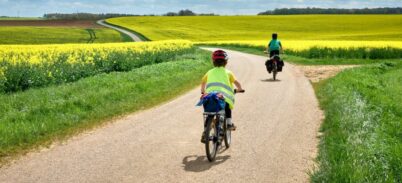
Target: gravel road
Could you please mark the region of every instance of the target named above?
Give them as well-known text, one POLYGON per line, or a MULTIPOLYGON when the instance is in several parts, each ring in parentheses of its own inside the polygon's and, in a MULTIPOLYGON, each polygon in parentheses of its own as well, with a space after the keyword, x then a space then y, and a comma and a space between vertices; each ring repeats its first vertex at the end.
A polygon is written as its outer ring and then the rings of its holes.
POLYGON ((98 23, 97 24, 113 29, 114 29, 122 33, 127 35, 133 40, 136 42, 141 42, 143 41, 140 37, 133 33, 124 29, 118 27, 105 23, 105 20, 100 20, 96 22, 98 23))
POLYGON ((230 59, 228 67, 233 71, 246 90, 246 93, 236 95, 236 105, 233 113, 235 122, 238 128, 232 135, 232 145, 230 149, 224 151, 217 155, 217 162, 209 163, 205 156, 204 145, 200 143, 200 137, 203 129, 202 114, 202 109, 195 106, 200 94, 199 88, 195 89, 165 104, 121 118, 105 126, 77 136, 59 145, 55 145, 49 149, 31 153, 0 169, 0 182, 137 182, 308 182, 308 173, 314 166, 313 160, 316 155, 318 141, 317 137, 322 115, 312 87, 301 71, 294 66, 289 64, 285 66, 283 73, 279 73, 279 81, 272 81, 264 68, 264 57, 257 56, 233 51, 229 51, 230 59))

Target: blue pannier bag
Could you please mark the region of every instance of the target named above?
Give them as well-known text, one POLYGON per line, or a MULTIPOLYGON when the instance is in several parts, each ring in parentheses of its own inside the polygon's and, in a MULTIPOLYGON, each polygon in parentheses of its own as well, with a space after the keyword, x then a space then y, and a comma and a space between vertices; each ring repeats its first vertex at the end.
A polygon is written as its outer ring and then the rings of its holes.
POLYGON ((198 106, 199 106, 203 105, 204 109, 204 112, 218 112, 224 109, 226 104, 224 100, 219 98, 220 97, 216 94, 218 93, 210 93, 202 98, 197 105, 198 106))

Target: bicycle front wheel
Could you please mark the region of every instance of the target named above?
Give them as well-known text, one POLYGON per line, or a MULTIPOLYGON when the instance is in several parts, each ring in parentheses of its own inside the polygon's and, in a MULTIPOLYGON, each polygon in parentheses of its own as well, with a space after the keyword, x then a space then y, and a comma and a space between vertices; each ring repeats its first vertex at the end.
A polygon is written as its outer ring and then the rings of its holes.
POLYGON ((224 132, 224 139, 225 145, 227 149, 230 147, 231 141, 231 131, 232 130, 228 129, 228 125, 226 121, 226 118, 224 124, 224 130, 223 128, 224 132))
POLYGON ((212 162, 214 161, 218 150, 218 134, 219 136, 217 129, 217 121, 215 118, 215 116, 208 116, 206 120, 207 120, 207 127, 205 131, 205 144, 206 154, 209 161, 212 162))

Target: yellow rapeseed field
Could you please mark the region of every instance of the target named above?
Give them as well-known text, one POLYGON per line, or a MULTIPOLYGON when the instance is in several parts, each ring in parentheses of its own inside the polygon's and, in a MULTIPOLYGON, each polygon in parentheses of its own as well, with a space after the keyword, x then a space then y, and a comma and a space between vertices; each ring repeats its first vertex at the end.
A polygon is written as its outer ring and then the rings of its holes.
POLYGON ((331 40, 376 41, 380 40, 389 41, 402 41, 402 15, 289 15, 285 16, 277 15, 272 15, 268 16, 188 16, 166 17, 156 16, 152 17, 148 16, 142 17, 123 17, 107 19, 107 22, 128 28, 140 33, 152 40, 182 39, 194 41, 221 41, 244 40, 266 40, 270 39, 273 32, 279 33, 279 38, 289 40, 331 40))
POLYGON ((157 54, 161 52, 176 52, 185 49, 190 49, 193 45, 191 42, 182 40, 172 40, 170 41, 144 42, 142 43, 120 43, 98 44, 69 44, 47 45, 0 45, 0 62, 16 63, 19 62, 28 62, 32 64, 44 64, 47 62, 55 62, 59 60, 61 56, 69 61, 69 63, 73 63, 92 62, 95 57, 104 61, 107 61, 107 57, 112 53, 127 53, 127 56, 135 56, 137 54, 149 53, 147 54, 157 54))
POLYGON ((107 22, 128 28, 140 33, 152 40, 184 39, 196 42, 198 44, 258 46, 258 47, 267 45, 271 38, 272 32, 277 32, 282 43, 285 49, 291 51, 297 51, 306 50, 313 47, 324 48, 393 48, 402 49, 402 15, 296 15, 282 16, 271 15, 269 16, 195 16, 173 17, 122 17, 107 19, 107 22))
POLYGON ((166 62, 172 60, 175 56, 193 52, 193 43, 189 41, 176 40, 170 41, 162 41, 138 43, 122 43, 100 44, 76 44, 54 45, 26 45, 22 46, 16 45, 4 45, 0 46, 0 93, 5 92, 11 92, 23 90, 33 87, 39 87, 51 84, 56 84, 75 81, 81 78, 91 76, 98 74, 119 71, 129 71, 135 68, 156 63, 166 62))

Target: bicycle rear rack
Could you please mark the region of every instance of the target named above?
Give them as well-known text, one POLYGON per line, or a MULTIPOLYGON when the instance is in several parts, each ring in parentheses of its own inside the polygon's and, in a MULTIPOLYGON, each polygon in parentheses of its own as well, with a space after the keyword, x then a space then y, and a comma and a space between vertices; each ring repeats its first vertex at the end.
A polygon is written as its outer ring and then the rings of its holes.
POLYGON ((202 114, 210 116, 211 115, 224 115, 225 114, 225 110, 222 110, 218 112, 205 112, 202 114))

